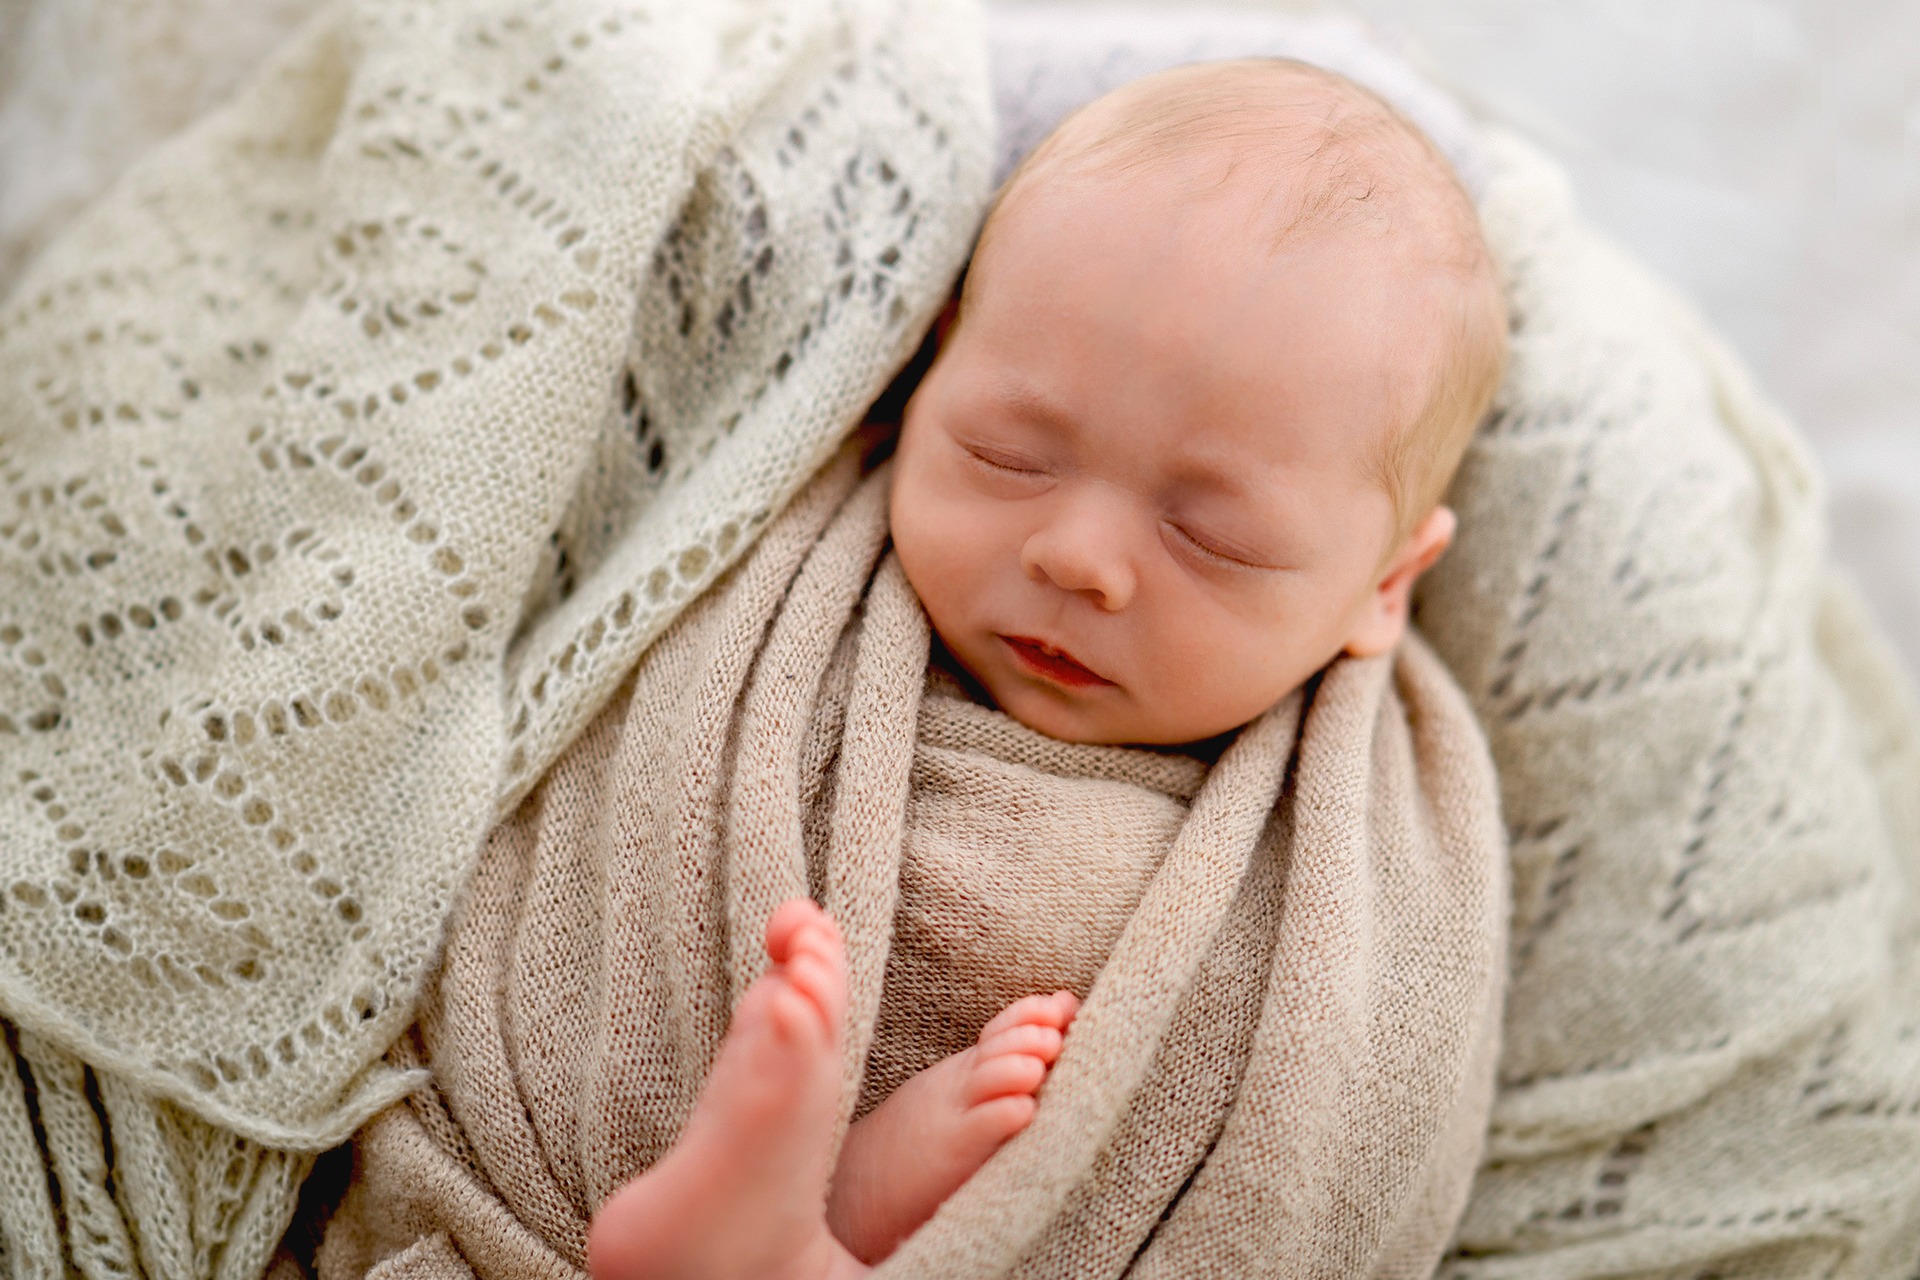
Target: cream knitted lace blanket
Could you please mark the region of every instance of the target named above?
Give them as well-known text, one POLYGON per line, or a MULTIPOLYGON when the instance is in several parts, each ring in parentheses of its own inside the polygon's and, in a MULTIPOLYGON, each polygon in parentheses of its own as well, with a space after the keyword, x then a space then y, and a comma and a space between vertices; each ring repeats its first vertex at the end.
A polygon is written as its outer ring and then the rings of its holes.
POLYGON ((1912 1275, 1920 1261, 1920 735, 1910 688, 1825 556, 1822 488, 1800 441, 1682 301, 1579 219, 1559 169, 1509 136, 1494 135, 1483 219, 1512 280, 1515 355, 1498 405, 1449 496, 1461 515, 1461 541, 1423 586, 1420 624, 1473 700, 1494 750, 1513 847, 1515 914, 1505 1041, 1488 1151, 1445 1280, 1720 1277, 1724 1280, 1882 1280, 1912 1275))
POLYGON ((651 638, 755 538, 905 358, 962 261, 985 194, 990 126, 978 15, 967 3, 861 0, 645 4, 606 0, 342 0, 317 16, 232 102, 131 172, 41 257, 0 307, 0 1005, 11 1027, 0 1067, 0 1257, 16 1275, 254 1275, 285 1222, 307 1152, 333 1144, 415 1081, 378 1061, 405 1026, 453 894, 483 835, 601 704, 651 638))
POLYGON ((876 1102, 911 1073, 970 1043, 997 1008, 1030 991, 1072 987, 1087 997, 1031 1127, 1001 1151, 879 1270, 899 1277, 1418 1277, 1428 1275, 1451 1233, 1486 1130, 1504 956, 1506 865, 1490 761, 1464 698, 1417 639, 1395 659, 1346 662, 1245 729, 1212 768, 1186 756, 1058 743, 928 683, 925 615, 886 548, 885 475, 854 483, 848 456, 781 515, 738 571, 689 609, 644 657, 634 680, 489 842, 451 926, 444 971, 420 1022, 434 1086, 381 1115, 357 1141, 356 1183, 319 1259, 323 1277, 579 1277, 589 1216, 611 1191, 663 1154, 691 1109, 736 1002, 764 965, 757 944, 765 917, 786 897, 816 895, 847 933, 852 994, 843 1074, 845 1115, 876 1102))

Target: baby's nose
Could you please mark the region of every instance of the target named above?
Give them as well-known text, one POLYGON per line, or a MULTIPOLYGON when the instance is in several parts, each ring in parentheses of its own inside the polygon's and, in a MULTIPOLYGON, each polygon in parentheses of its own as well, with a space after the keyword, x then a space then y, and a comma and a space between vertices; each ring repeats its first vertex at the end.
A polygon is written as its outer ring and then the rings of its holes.
POLYGON ((1062 512, 1029 537, 1022 549, 1022 566, 1029 579, 1086 597, 1105 611, 1114 612, 1127 608, 1137 587, 1137 576, 1126 547, 1124 534, 1098 512, 1084 509, 1092 504, 1080 503, 1062 512))

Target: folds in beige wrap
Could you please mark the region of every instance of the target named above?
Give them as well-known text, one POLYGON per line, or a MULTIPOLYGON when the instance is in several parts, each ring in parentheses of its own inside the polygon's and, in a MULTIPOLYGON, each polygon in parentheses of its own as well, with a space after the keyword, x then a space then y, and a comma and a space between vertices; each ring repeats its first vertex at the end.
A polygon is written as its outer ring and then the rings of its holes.
POLYGON ((846 455, 775 521, 749 558, 652 646, 631 683, 486 845, 412 1047, 433 1069, 435 1086, 380 1116, 360 1138, 355 1185, 320 1254, 322 1275, 576 1276, 593 1207, 667 1149, 692 1106, 737 1002, 761 968, 761 924, 781 900, 808 893, 828 907, 848 936, 852 998, 845 1044, 843 1119, 857 1115, 914 1072, 967 1045, 990 1014, 1019 994, 1065 986, 1088 995, 1031 1127, 1000 1152, 881 1268, 897 1276, 1426 1276, 1452 1233, 1484 1138, 1499 1020, 1506 903, 1504 844, 1490 762, 1465 700, 1419 641, 1392 658, 1342 662, 1244 730, 1213 766, 1186 755, 1055 742, 969 700, 928 669, 929 627, 886 542, 884 474, 859 482, 846 455))

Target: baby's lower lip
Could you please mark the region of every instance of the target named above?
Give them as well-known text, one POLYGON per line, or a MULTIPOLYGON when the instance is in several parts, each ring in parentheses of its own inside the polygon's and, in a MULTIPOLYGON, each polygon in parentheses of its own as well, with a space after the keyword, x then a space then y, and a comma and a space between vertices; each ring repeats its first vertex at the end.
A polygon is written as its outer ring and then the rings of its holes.
POLYGON ((1060 684, 1074 688, 1110 686, 1114 683, 1088 669, 1063 651, 1055 650, 1034 638, 1003 635, 999 637, 1025 667, 1036 674, 1060 684))

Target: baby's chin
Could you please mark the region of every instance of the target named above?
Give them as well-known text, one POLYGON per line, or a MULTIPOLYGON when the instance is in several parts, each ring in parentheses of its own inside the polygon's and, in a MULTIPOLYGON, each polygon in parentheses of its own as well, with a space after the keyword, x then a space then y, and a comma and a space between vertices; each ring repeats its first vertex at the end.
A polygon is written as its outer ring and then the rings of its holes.
POLYGON ((995 687, 999 682, 982 682, 1000 710, 1020 724, 1046 736, 1065 742, 1093 745, 1177 746, 1208 741, 1243 726, 1253 715, 1234 720, 1220 717, 1209 719, 1167 712, 1141 703, 1119 687, 1077 693, 1059 692, 1020 679, 995 687))

